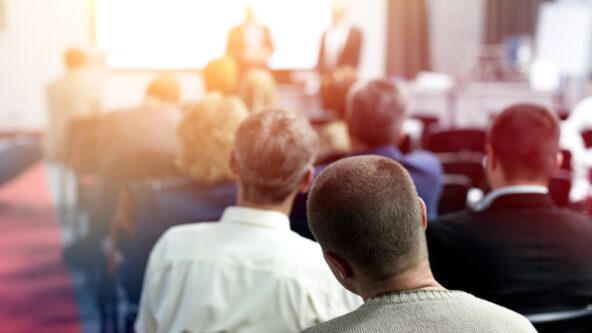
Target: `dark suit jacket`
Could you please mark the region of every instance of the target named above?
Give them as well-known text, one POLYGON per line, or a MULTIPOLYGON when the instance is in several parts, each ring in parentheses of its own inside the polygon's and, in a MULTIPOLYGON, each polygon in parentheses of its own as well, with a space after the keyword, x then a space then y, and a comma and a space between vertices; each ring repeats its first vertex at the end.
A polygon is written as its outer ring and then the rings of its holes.
MULTIPOLYGON (((350 66, 354 68, 354 69, 358 67, 362 45, 363 37, 361 30, 355 27, 351 27, 345 46, 343 48, 338 60, 337 67, 350 66)), ((326 68, 325 63, 325 47, 326 31, 322 36, 317 66, 319 72, 325 72, 335 68, 326 68)))
POLYGON ((445 288, 460 289, 524 314, 578 308, 592 302, 592 221, 590 216, 554 206, 549 195, 531 193, 527 194, 510 194, 497 198, 489 208, 479 212, 469 210, 444 216, 429 223, 427 233, 430 260, 435 277, 445 288))
MULTIPOLYGON (((242 73, 247 70, 251 67, 253 67, 253 64, 248 63, 242 60, 242 54, 246 48, 244 35, 243 34, 243 29, 244 25, 240 25, 233 28, 229 31, 227 41, 227 47, 226 51, 227 55, 231 56, 236 60, 242 73)), ((263 30, 263 47, 269 48, 273 52, 274 47, 270 32, 266 26, 262 26, 263 30)))

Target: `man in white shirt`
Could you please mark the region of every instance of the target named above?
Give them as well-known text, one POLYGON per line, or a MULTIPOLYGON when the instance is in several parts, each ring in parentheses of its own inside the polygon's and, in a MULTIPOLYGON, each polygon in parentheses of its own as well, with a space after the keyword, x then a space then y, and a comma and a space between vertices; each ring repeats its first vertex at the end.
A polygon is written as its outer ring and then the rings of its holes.
POLYGON ((158 242, 152 252, 148 265, 136 328, 137 332, 298 332, 316 323, 325 321, 348 312, 360 305, 361 299, 343 289, 333 278, 331 271, 325 265, 319 245, 290 231, 289 213, 295 196, 307 190, 313 178, 312 164, 318 148, 317 137, 306 120, 286 111, 270 110, 250 116, 239 128, 230 162, 238 177, 237 207, 226 208, 220 223, 202 223, 176 227, 168 231, 158 242))
POLYGON ((320 73, 330 72, 341 67, 349 67, 356 69, 359 63, 362 41, 362 32, 352 24, 347 18, 347 8, 345 2, 336 0, 333 5, 333 20, 332 24, 326 32, 322 36, 318 61, 317 68, 320 73))

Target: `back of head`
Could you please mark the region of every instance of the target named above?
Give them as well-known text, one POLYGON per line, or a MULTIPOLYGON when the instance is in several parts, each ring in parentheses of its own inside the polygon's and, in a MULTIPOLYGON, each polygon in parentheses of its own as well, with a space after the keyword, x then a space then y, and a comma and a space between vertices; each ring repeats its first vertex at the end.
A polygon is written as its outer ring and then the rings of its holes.
POLYGON ((323 108, 327 109, 334 110, 339 118, 343 119, 345 116, 345 112, 347 97, 351 87, 354 85, 357 80, 356 70, 349 66, 345 66, 323 75, 321 83, 321 95, 323 108))
POLYGON ((204 81, 207 92, 219 92, 223 94, 233 94, 235 91, 239 76, 238 66, 236 62, 232 57, 226 56, 210 61, 206 66, 203 72, 204 81))
POLYGON ((70 70, 82 68, 87 65, 87 54, 80 49, 76 48, 69 48, 64 54, 64 63, 66 67, 70 70))
POLYGON ((318 137, 306 119, 286 110, 270 109, 259 113, 251 115, 241 126, 238 131, 234 151, 238 177, 243 189, 243 199, 251 203, 265 205, 282 203, 289 195, 293 193, 315 159, 318 148, 318 137))
POLYGON ((146 91, 146 96, 153 98, 161 102, 171 104, 177 104, 179 103, 181 91, 179 85, 173 77, 169 75, 160 75, 151 82, 148 87, 146 91))
POLYGON ((403 95, 393 82, 387 80, 374 80, 357 89, 353 90, 347 104, 346 119, 350 136, 355 140, 370 147, 375 147, 390 144, 394 144, 399 138, 406 111, 406 103, 403 95))
POLYGON ((376 281, 385 280, 413 267, 422 261, 427 260, 427 251, 422 225, 422 214, 417 193, 412 180, 407 172, 399 163, 387 158, 369 155, 343 159, 328 166, 316 179, 309 194, 307 212, 309 225, 315 237, 325 251, 331 251, 360 268, 367 276, 376 281))
POLYGON ((559 150, 559 139, 560 131, 557 117, 544 107, 530 104, 520 104, 509 107, 497 116, 488 133, 488 142, 500 162, 502 169, 507 180, 525 179, 530 180, 546 180, 551 177, 555 167, 559 150))
POLYGON ((181 145, 181 151, 177 159, 177 164, 180 170, 190 177, 201 182, 210 184, 232 180, 234 176, 228 160, 235 141, 236 132, 240 125, 248 117, 248 112, 241 101, 235 97, 227 97, 217 93, 210 93, 186 113, 177 130, 181 145))
POLYGON ((247 73, 241 83, 239 90, 239 95, 246 105, 249 110, 254 113, 259 112, 266 108, 274 106, 277 102, 277 86, 275 80, 270 72, 263 69, 250 69, 247 73))

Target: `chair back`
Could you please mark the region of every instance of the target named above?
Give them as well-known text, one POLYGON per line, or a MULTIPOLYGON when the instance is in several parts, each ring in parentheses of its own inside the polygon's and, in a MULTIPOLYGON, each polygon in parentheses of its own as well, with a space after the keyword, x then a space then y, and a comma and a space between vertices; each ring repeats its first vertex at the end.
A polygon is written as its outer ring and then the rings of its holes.
POLYGON ((436 153, 471 152, 476 152, 485 153, 486 139, 486 134, 484 130, 478 129, 464 128, 466 129, 436 129, 427 136, 425 149, 436 153))
POLYGON ((585 308, 573 310, 543 313, 525 315, 526 317, 535 327, 539 333, 588 333, 592 332, 592 305, 585 308))
POLYGON ((438 214, 441 215, 463 210, 466 208, 468 193, 471 187, 472 183, 471 179, 463 175, 445 175, 443 179, 443 191, 438 206, 438 214))

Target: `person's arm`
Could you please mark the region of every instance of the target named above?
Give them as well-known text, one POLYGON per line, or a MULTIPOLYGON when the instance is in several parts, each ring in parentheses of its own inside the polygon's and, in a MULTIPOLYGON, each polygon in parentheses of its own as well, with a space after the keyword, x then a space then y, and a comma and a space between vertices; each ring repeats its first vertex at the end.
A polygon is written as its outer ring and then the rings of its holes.
POLYGON ((359 64, 361 53, 363 42, 363 36, 362 31, 356 28, 352 28, 352 38, 349 58, 349 63, 353 68, 357 68, 359 64))

